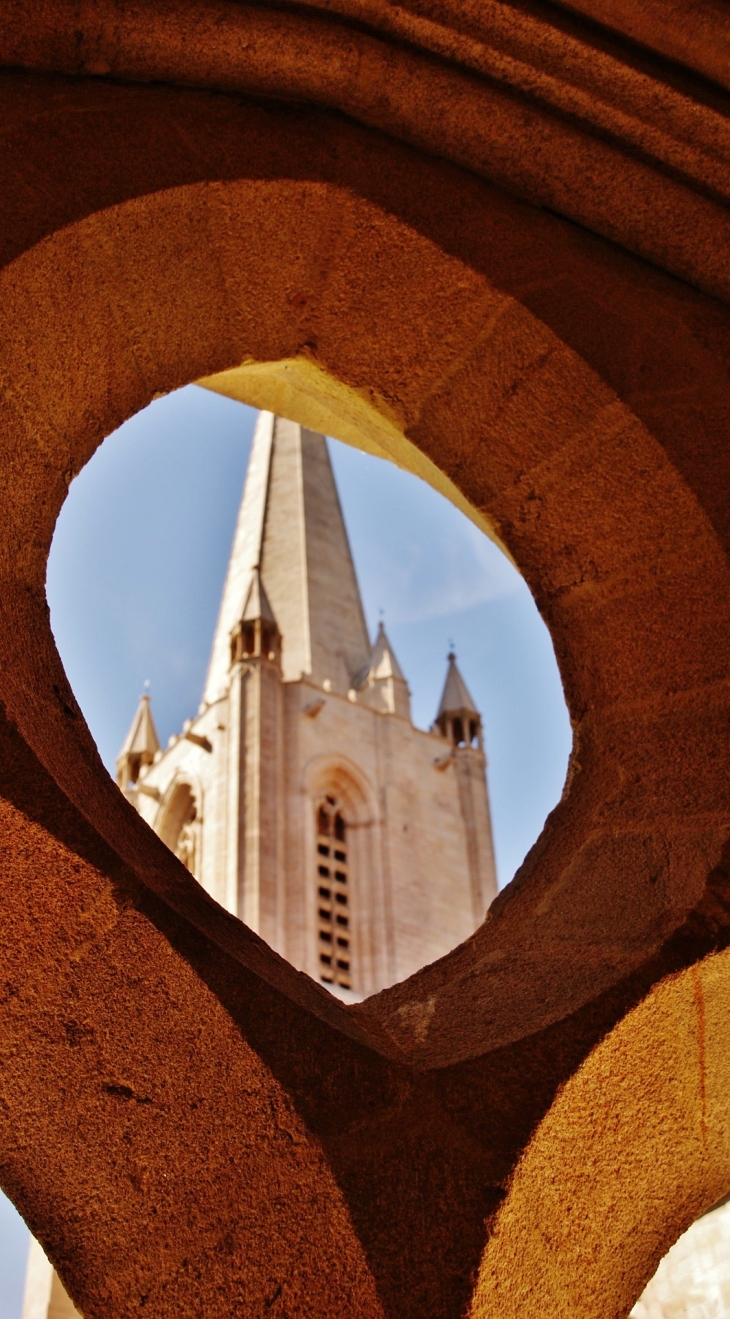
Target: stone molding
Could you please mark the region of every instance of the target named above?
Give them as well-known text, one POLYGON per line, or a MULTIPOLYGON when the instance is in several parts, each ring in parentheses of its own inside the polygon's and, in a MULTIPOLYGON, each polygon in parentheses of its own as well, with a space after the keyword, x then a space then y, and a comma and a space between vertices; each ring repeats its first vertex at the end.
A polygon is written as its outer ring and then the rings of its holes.
MULTIPOLYGON (((361 123, 476 172, 533 203, 550 208, 723 299, 730 291, 724 252, 730 238, 727 213, 730 137, 723 93, 672 75, 649 51, 626 48, 610 32, 585 25, 543 5, 530 15, 493 1, 474 12, 452 4, 437 18, 377 0, 277 8, 269 5, 159 0, 137 8, 119 0, 103 0, 88 11, 73 0, 37 1, 9 11, 0 22, 0 62, 6 66, 284 99, 340 111, 361 123)), ((722 14, 704 5, 705 25, 721 47, 727 38, 722 14)))

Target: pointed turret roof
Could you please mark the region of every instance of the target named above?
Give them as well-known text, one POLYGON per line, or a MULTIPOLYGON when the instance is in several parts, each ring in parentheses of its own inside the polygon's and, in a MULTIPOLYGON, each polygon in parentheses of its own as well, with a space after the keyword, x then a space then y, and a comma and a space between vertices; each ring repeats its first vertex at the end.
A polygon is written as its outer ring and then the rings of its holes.
POLYGON ((220 698, 227 690, 230 659, 230 634, 242 618, 256 576, 282 637, 282 671, 285 682, 308 674, 318 685, 329 679, 334 690, 346 693, 355 675, 369 664, 370 647, 358 585, 325 437, 263 411, 257 424, 213 645, 204 695, 206 705, 220 698))
POLYGON ((394 678, 405 682, 405 678, 385 631, 384 625, 381 620, 373 649, 370 666, 370 674, 374 680, 390 678, 394 678))
POLYGON ((455 653, 450 652, 448 656, 449 667, 436 719, 437 721, 446 715, 468 713, 478 715, 478 711, 457 666, 455 653))
POLYGON ((144 693, 141 697, 125 741, 118 756, 118 761, 130 756, 140 755, 151 760, 159 749, 160 745, 151 710, 149 694, 144 693))
POLYGON ((243 621, 254 621, 258 619, 263 619, 272 623, 276 624, 276 620, 262 582, 258 565, 253 568, 251 581, 245 603, 242 616, 243 621))
MULTIPOLYGON (((369 669, 363 674, 359 686, 366 689, 364 698, 368 704, 384 713, 398 715, 410 720, 410 693, 404 676, 381 621, 371 656, 369 669)), ((358 686, 358 678, 354 683, 358 686)))

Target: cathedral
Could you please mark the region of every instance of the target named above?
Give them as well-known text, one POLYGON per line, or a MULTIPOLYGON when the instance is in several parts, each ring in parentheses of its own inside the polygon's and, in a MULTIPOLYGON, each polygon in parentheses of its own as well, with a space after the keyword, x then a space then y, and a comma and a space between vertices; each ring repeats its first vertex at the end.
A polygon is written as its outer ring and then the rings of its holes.
POLYGON ((418 730, 411 721, 409 689, 382 623, 371 645, 326 439, 296 424, 263 412, 258 420, 200 708, 163 750, 158 743, 149 697, 143 695, 117 763, 118 784, 129 800, 215 899, 249 925, 290 962, 350 1002, 374 993, 446 953, 479 926, 497 891, 481 720, 452 654, 449 658, 443 695, 431 731, 418 730))

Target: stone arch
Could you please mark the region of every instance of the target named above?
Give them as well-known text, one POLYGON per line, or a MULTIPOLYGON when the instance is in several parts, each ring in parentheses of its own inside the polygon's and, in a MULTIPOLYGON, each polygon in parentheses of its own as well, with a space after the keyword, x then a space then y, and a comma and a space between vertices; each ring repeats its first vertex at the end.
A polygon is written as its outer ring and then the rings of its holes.
POLYGON ((342 755, 321 754, 314 757, 305 765, 302 777, 302 788, 312 802, 332 789, 345 804, 352 823, 359 827, 367 827, 377 819, 377 805, 373 788, 364 772, 349 757, 342 755))
MULTIPOLYGON (((345 1293, 354 1315, 462 1312, 489 1215, 499 1231, 502 1188, 565 1081, 649 986, 724 940, 722 851, 727 829, 724 721, 727 715, 728 573, 718 534, 685 472, 605 380, 529 309, 472 266, 371 200, 326 183, 256 179, 171 190, 101 212, 46 241, 3 272, 3 369, 15 391, 5 399, 3 443, 9 479, 2 492, 2 638, 5 762, 24 766, 4 789, 9 923, 18 930, 9 976, 43 975, 45 1011, 66 1020, 70 989, 105 1043, 56 1051, 53 1076, 88 1124, 84 1155, 75 1147, 66 1109, 52 1098, 42 1114, 28 1098, 48 1074, 32 999, 15 1019, 24 1071, 6 1070, 3 1178, 86 1313, 137 1302, 140 1270, 156 1307, 192 1305, 189 1257, 218 1285, 217 1264, 205 1241, 229 1240, 228 1296, 246 1283, 249 1304, 265 1305, 272 1266, 300 1289, 289 1307, 335 1316, 345 1293), (43 600, 45 557, 67 482, 107 431, 159 391, 237 367, 247 357, 267 363, 314 358, 326 377, 367 403, 447 476, 494 526, 526 574, 551 627, 577 732, 570 789, 516 882, 471 941, 430 969, 350 1012, 318 993, 206 899, 131 812, 103 773, 53 648, 43 600), (125 1096, 138 1100, 126 1121, 136 1133, 150 1101, 161 1113, 147 1170, 167 1209, 154 1225, 145 1213, 150 1186, 119 1186, 116 1108, 125 1096), (188 1070, 180 1067, 191 1025, 204 1019, 210 1044, 196 1054, 196 1084, 213 1102, 190 1110, 188 1070), (194 1192, 208 1235, 193 1231, 164 1200, 163 1169, 175 1168, 181 1201, 194 1192), (162 1240, 176 1245, 162 1300, 155 1263, 162 1240), (284 1184, 289 1194, 286 1224, 260 1225, 284 1184), (169 1079, 163 1103, 145 1071, 147 1055, 169 1079), (440 1188, 432 1204, 420 1194, 425 1156, 440 1188), (282 1041, 315 1040, 295 1066, 282 1041), (227 1132, 239 1130, 245 1113, 251 1145, 229 1147, 227 1132), (380 1182, 385 1151, 391 1190, 385 1217, 380 1182), (128 1054, 127 1018, 146 1047, 128 1054), (512 1126, 490 1127, 491 1112, 512 1114, 512 1126), (96 1177, 92 1209, 84 1172, 90 1166, 96 1177), (398 1149, 387 1143, 398 1104, 398 1149), (98 1203, 115 1205, 113 1232, 98 1203), (221 1097, 220 1058, 231 1082, 221 1097), (227 278, 247 264, 250 279, 227 278), (321 280, 323 246, 331 268, 321 280)), ((647 1102, 640 1074, 627 1077, 624 1091, 611 1073, 602 1082, 620 1105, 647 1102)), ((575 1090, 564 1090, 547 1154, 571 1128, 575 1090)), ((706 1122, 698 1099, 690 1105, 692 1132, 676 1136, 678 1156, 706 1122)), ((594 1166, 610 1167, 610 1131, 593 1140, 594 1166)), ((624 1229, 608 1241, 608 1261, 619 1272, 624 1229)), ((520 1285, 510 1270, 498 1274, 502 1296, 520 1285)), ((726 1152, 712 1150, 715 1179, 725 1176, 726 1152)), ((705 1061, 716 1084, 726 1065, 720 1056, 705 1061)), ((622 1223, 629 1231, 640 1205, 628 1203, 622 1223)), ((637 1018, 625 1018, 628 1037, 639 1040, 637 1018)))
POLYGON ((484 1253, 475 1297, 474 1314, 492 1316, 497 1304, 504 1319, 516 1319, 529 1309, 548 1314, 584 1314, 590 1319, 606 1316, 608 1297, 614 1314, 628 1314, 668 1249, 696 1219, 724 1198, 730 1189, 730 1117, 725 1060, 730 1044, 730 989, 727 950, 663 982, 602 1041, 564 1088, 514 1174, 499 1226, 484 1253), (678 1143, 682 1148, 682 1168, 675 1167, 678 1143), (620 1268, 614 1242, 622 1239, 620 1268), (581 1264, 590 1258, 591 1269, 583 1273, 581 1264), (515 1250, 523 1263, 516 1268, 515 1250))
MULTIPOLYGON (((574 354, 521 306, 411 231, 333 188, 320 193, 303 183, 298 204, 307 232, 291 241, 269 218, 291 201, 291 186, 236 183, 225 188, 177 190, 122 209, 130 224, 128 239, 121 211, 111 213, 114 272, 130 271, 131 285, 119 298, 142 318, 153 314, 142 288, 156 289, 166 321, 151 325, 149 349, 161 355, 159 384, 172 386, 203 366, 203 343, 210 354, 236 351, 219 343, 208 319, 189 367, 170 378, 170 348, 179 349, 174 318, 187 322, 189 293, 178 276, 188 260, 196 265, 195 296, 224 301, 223 325, 241 321, 240 297, 221 287, 218 271, 246 257, 258 272, 272 269, 271 318, 246 331, 252 354, 273 359, 292 346, 289 301, 280 297, 282 274, 293 260, 318 262, 320 233, 333 207, 341 224, 357 229, 366 215, 377 231, 382 281, 368 295, 381 301, 384 286, 394 292, 396 271, 385 270, 390 249, 401 280, 419 274, 421 301, 406 320, 398 307, 399 349, 373 350, 367 370, 380 381, 370 398, 385 398, 395 370, 405 379, 398 407, 378 405, 393 431, 395 414, 411 441, 393 455, 408 463, 413 446, 454 476, 467 500, 494 524, 525 572, 552 631, 568 699, 580 738, 580 767, 559 815, 572 814, 592 778, 608 771, 593 749, 599 714, 610 715, 615 736, 620 736, 622 702, 628 685, 633 701, 654 700, 656 691, 696 689, 698 678, 715 683, 724 671, 725 655, 713 622, 712 639, 699 632, 688 647, 685 634, 666 644, 674 620, 689 613, 700 621, 705 606, 717 607, 725 581, 725 561, 701 509, 644 426, 574 354), (176 227, 178 214, 185 216, 189 243, 168 266, 158 264, 155 233, 176 227), (450 281, 462 312, 458 328, 446 342, 438 328, 450 281), (629 580, 632 599, 651 598, 638 630, 613 592, 629 580), (197 219, 205 228, 213 269, 203 278, 197 219), (231 231, 227 205, 244 217, 239 234, 231 231), (254 205, 262 206, 257 249, 253 247, 254 205), (146 267, 145 243, 152 241, 156 268, 146 267), (615 535, 602 538, 608 508, 615 535), (425 353, 424 334, 432 325, 431 358, 425 353), (653 589, 659 571, 664 585, 660 596, 653 589), (665 645, 656 647, 656 629, 662 629, 665 645)), ((89 293, 75 349, 81 361, 104 340, 111 357, 114 333, 102 271, 94 277, 94 258, 109 261, 108 247, 97 246, 92 234, 106 219, 97 216, 17 262, 12 277, 25 265, 40 265, 38 314, 50 317, 57 244, 72 246, 71 259, 84 262, 89 293)), ((339 323, 326 298, 316 332, 320 353, 356 401, 368 378, 336 365, 339 323)), ((25 539, 16 570, 29 584, 41 576, 47 542, 25 539)), ((595 937, 598 911, 609 891, 604 888, 571 915, 574 939, 587 921, 595 937)), ((636 911, 613 903, 606 932, 616 954, 624 920, 636 936, 636 911)), ((109 410, 109 393, 88 399, 89 379, 80 371, 76 393, 87 418, 102 404, 109 410)), ((641 870, 656 865, 633 833, 623 841, 641 870)), ((656 892, 683 903, 690 879, 684 874, 679 899, 668 878, 656 892)), ((348 329, 347 343, 364 334, 365 305, 348 329)), ((699 895, 707 873, 703 854, 693 884, 699 895)), ((667 737, 667 711, 652 730, 658 739, 667 737)), ((582 864, 567 887, 584 888, 582 864)), ((259 304, 262 287, 251 286, 245 296, 259 304)), ((14 521, 12 489, 7 498, 9 531, 14 521)), ((653 903, 645 908, 645 933, 651 929, 653 903)), ((540 930, 550 929, 550 912, 541 912, 540 930)), ((25 451, 26 466, 38 460, 38 449, 25 451)), ((367 266, 369 250, 364 245, 357 262, 367 266)), ((135 364, 129 383, 140 384, 135 364)), ((73 458, 63 451, 64 473, 73 458)), ((524 883, 513 904, 524 901, 524 883)))

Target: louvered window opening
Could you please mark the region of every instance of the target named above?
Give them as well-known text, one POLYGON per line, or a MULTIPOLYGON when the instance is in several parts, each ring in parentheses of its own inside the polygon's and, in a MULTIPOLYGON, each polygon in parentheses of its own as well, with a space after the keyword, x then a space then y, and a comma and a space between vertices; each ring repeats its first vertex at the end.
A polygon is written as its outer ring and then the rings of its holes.
POLYGON ((317 813, 318 918, 318 950, 321 981, 351 989, 350 927, 350 906, 346 828, 345 820, 335 798, 329 796, 319 805, 317 813))

